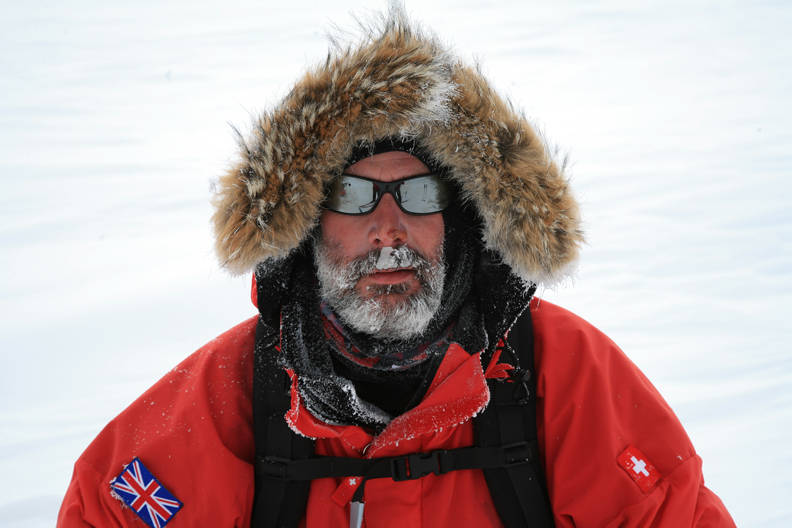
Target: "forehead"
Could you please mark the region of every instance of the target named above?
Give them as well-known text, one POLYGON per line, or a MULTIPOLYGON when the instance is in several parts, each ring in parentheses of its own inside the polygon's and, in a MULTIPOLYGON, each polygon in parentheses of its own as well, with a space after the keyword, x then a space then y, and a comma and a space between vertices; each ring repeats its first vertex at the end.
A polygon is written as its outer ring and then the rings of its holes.
POLYGON ((392 151, 371 156, 363 159, 351 165, 345 169, 344 173, 378 180, 387 182, 430 173, 426 165, 417 158, 406 152, 398 151, 392 151))

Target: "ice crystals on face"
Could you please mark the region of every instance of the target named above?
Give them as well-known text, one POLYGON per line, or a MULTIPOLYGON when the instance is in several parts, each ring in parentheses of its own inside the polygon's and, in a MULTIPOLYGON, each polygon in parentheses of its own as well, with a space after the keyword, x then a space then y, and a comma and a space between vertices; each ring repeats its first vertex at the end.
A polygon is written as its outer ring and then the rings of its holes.
POLYGON ((403 246, 395 249, 391 247, 385 247, 380 250, 380 254, 375 266, 378 270, 409 267, 412 263, 410 252, 403 246))
POLYGON ((378 269, 388 269, 396 267, 395 258, 392 257, 393 249, 392 247, 385 247, 381 249, 379 257, 375 267, 378 269))
POLYGON ((424 332, 440 305, 445 277, 442 247, 438 248, 440 254, 431 260, 406 246, 373 249, 366 254, 348 261, 337 246, 318 239, 315 248, 315 262, 320 285, 320 296, 346 324, 356 331, 391 340, 412 338, 424 332), (360 279, 382 270, 406 268, 413 270, 419 287, 416 292, 409 293, 414 286, 413 282, 407 281, 397 284, 370 284, 365 287, 366 296, 354 289, 360 279))

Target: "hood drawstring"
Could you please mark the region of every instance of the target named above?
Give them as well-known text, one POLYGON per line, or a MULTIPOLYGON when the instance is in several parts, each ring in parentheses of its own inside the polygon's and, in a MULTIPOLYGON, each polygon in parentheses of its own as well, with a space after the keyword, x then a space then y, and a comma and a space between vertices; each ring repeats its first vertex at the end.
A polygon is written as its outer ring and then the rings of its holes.
POLYGON ((497 349, 507 352, 514 366, 510 373, 505 379, 515 384, 512 394, 513 398, 517 403, 522 404, 526 403, 530 395, 528 386, 528 382, 531 377, 531 370, 520 368, 519 359, 509 343, 503 340, 503 345, 497 349))

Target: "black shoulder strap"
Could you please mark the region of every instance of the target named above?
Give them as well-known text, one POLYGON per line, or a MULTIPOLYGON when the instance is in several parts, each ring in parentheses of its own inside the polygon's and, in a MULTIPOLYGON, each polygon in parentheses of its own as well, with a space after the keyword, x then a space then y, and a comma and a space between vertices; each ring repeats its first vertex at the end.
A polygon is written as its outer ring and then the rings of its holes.
MULTIPOLYGON (((482 447, 504 446, 526 441, 538 450, 536 419, 535 371, 533 348, 533 334, 529 306, 513 326, 506 342, 516 353, 519 363, 510 382, 492 379, 487 380, 491 398, 488 407, 474 419, 477 446, 482 447)), ((483 470, 493 501, 504 525, 508 528, 548 528, 554 526, 545 480, 540 460, 536 457, 528 463, 483 470)))
POLYGON ((409 455, 384 459, 345 459, 326 457, 313 458, 314 442, 291 431, 283 418, 290 407, 289 378, 277 364, 279 335, 277 330, 259 320, 256 338, 253 391, 253 411, 256 452, 256 490, 251 527, 256 528, 291 528, 297 526, 305 510, 312 479, 336 476, 353 476, 364 475, 368 478, 416 479, 431 473, 440 474, 455 470, 481 468, 502 521, 506 527, 549 528, 554 527, 539 456, 536 430, 532 325, 527 309, 513 327, 507 342, 517 351, 520 364, 511 382, 488 380, 491 402, 474 420, 478 447, 409 455))
MULTIPOLYGON (((257 457, 279 458, 285 461, 299 460, 311 457, 314 451, 314 441, 291 432, 284 418, 290 407, 290 383, 288 375, 277 365, 279 336, 278 329, 265 324, 260 316, 257 328, 254 353, 253 416, 256 451, 257 457)), ((255 499, 251 527, 256 528, 289 528, 297 526, 306 508, 310 481, 290 481, 265 478, 257 473, 255 483, 255 499)))

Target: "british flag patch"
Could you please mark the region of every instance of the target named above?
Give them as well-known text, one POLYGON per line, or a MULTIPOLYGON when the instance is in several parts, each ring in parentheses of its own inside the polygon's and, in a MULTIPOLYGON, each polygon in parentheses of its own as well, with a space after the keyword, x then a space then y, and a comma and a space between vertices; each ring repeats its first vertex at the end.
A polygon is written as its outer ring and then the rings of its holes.
POLYGON ((143 464, 137 456, 126 466, 124 470, 111 484, 112 490, 133 510, 152 528, 163 528, 181 508, 183 504, 170 493, 153 475, 143 464))

